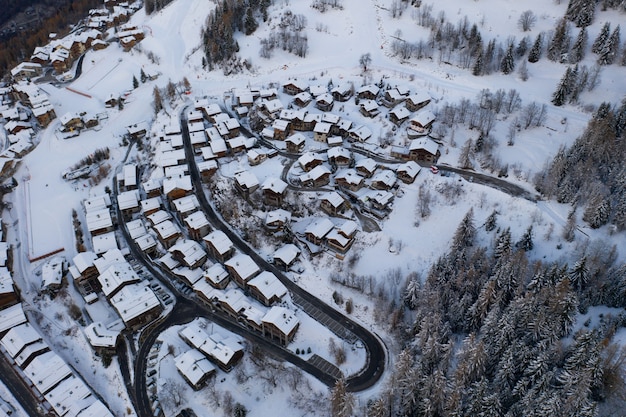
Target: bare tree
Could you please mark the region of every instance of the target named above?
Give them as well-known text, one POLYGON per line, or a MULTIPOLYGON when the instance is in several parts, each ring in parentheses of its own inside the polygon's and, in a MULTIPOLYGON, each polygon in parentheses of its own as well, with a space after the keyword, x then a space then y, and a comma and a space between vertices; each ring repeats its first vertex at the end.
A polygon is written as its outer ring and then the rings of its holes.
POLYGON ((527 10, 522 13, 518 21, 518 26, 523 32, 530 31, 534 26, 537 20, 536 16, 531 10, 527 10))
POLYGON ((368 68, 371 63, 372 59, 370 53, 366 53, 362 55, 361 56, 359 60, 359 65, 361 66, 363 73, 367 72, 368 68))

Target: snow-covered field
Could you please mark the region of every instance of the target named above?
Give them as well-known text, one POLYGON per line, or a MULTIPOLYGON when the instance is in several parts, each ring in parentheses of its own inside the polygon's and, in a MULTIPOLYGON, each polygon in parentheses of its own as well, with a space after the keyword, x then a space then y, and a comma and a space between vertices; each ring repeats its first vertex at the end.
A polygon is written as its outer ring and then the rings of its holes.
MULTIPOLYGON (((546 125, 520 132, 513 146, 506 146, 507 120, 499 120, 492 133, 496 141, 494 153, 502 162, 516 168, 508 180, 532 190, 531 179, 556 152, 561 145, 571 144, 591 117, 583 105, 555 107, 548 103, 566 66, 542 59, 539 64, 529 64, 529 79, 523 83, 516 74, 475 77, 467 70, 426 60, 402 62, 391 54, 390 42, 399 28, 404 38, 415 40, 429 35, 414 22, 409 8, 399 19, 392 19, 389 10, 392 0, 342 0, 343 10, 330 10, 322 14, 310 7, 310 1, 276 0, 270 8, 270 20, 249 37, 239 35, 240 56, 253 64, 253 71, 229 76, 202 70, 201 28, 215 3, 204 0, 176 0, 165 9, 149 17, 140 9, 130 21, 145 30, 147 37, 128 54, 113 42, 106 50, 86 53, 82 75, 68 86, 91 96, 87 98, 62 87, 42 85, 59 116, 68 112, 107 113, 101 126, 68 140, 57 135, 58 120, 40 134, 37 148, 25 157, 16 176, 19 186, 10 197, 14 206, 2 216, 20 223, 20 227, 9 231, 9 243, 21 242, 15 279, 26 302, 47 312, 40 326, 55 349, 98 391, 118 416, 125 415, 129 402, 116 362, 105 370, 90 349, 77 324, 67 320, 56 324, 55 312, 67 313, 63 300, 48 301, 35 294, 41 279, 35 274, 42 262, 30 263, 26 260, 64 247, 63 256, 70 260, 76 253, 71 213, 73 209, 80 213, 82 200, 102 193, 110 178, 93 187, 85 180, 66 182, 60 173, 97 149, 107 147, 111 150, 112 174, 126 155, 127 147, 120 146, 126 125, 153 120, 152 95, 154 86, 164 87, 168 81, 179 82, 186 76, 192 84, 192 97, 208 96, 221 97, 227 89, 264 86, 294 78, 313 84, 347 81, 362 85, 359 57, 371 53, 370 79, 408 87, 412 92, 427 91, 433 98, 433 108, 467 98, 474 101, 481 89, 518 89, 523 103, 536 102, 549 104, 546 125), (258 56, 260 40, 268 36, 280 12, 286 9, 306 16, 309 50, 306 60, 276 49, 270 60, 258 56), (112 94, 116 96, 132 90, 123 110, 104 108, 104 101, 112 94), (161 77, 132 89, 132 80, 142 70, 159 71, 161 77), (148 59, 148 51, 159 58, 158 66, 148 59)), ((517 240, 532 223, 535 236, 535 248, 529 256, 537 260, 570 262, 591 242, 607 241, 623 251, 626 246, 624 233, 608 236, 606 228, 593 230, 582 225, 577 240, 570 244, 559 237, 570 207, 551 201, 532 202, 456 177, 435 176, 423 169, 414 184, 401 186, 404 195, 395 199, 393 213, 383 222, 381 232, 359 233, 351 253, 361 254, 353 269, 327 255, 303 262, 306 270, 297 278, 300 285, 331 304, 334 290, 354 300, 355 310, 351 315, 381 336, 393 353, 394 342, 374 319, 375 302, 364 295, 332 283, 328 277, 334 269, 374 278, 379 284, 398 270, 402 281, 384 284, 389 288, 400 285, 411 271, 425 277, 432 262, 446 251, 456 227, 471 206, 479 227, 494 209, 500 213, 497 224, 511 227, 512 240, 517 240), (432 190, 431 215, 424 220, 415 213, 421 184, 432 190), (441 190, 459 183, 460 194, 448 199, 441 190)), ((462 3, 446 0, 433 4, 433 16, 441 12, 453 23, 467 15, 470 23, 478 23, 484 36, 503 40, 514 34, 518 39, 552 29, 565 10, 566 2, 487 0, 462 3), (532 9, 539 19, 531 32, 523 33, 515 26, 521 11, 532 9)), ((326 410, 294 412, 294 393, 280 385, 274 389, 252 377, 240 385, 233 374, 218 373, 215 384, 218 391, 231 393, 235 401, 246 405, 250 416, 285 415, 327 415, 326 410)), ((595 106, 604 101, 618 103, 626 90, 626 70, 614 64, 603 69, 601 82, 594 91, 581 94, 581 104, 595 106)), ((314 352, 329 359, 328 341, 332 336, 318 325, 305 321, 290 349, 312 347, 314 352)), ((456 166, 462 144, 477 133, 464 129, 457 129, 453 147, 450 138, 444 136, 441 163, 456 166)), ((207 388, 197 392, 185 387, 184 396, 199 416, 218 415, 206 411, 215 407, 208 398, 207 388)), ((372 119, 361 117, 356 106, 345 104, 343 115, 369 127, 378 136, 389 123, 381 117, 372 119)), ((589 27, 589 39, 594 39, 604 21, 621 22, 625 16, 614 11, 598 11, 593 25, 589 27)), ((356 372, 364 359, 360 350, 347 349, 348 361, 342 368, 347 374, 356 372)), ((159 371, 163 380, 171 379, 184 383, 169 358, 164 357, 159 371)), ((261 182, 270 175, 279 176, 282 165, 267 162, 255 171, 261 182)), ((183 349, 173 328, 161 336, 165 343, 183 349)), ((373 389, 357 396, 362 407, 384 384, 384 379, 373 389)), ((248 162, 244 160, 219 168, 225 176, 248 162)), ((312 392, 326 394, 326 387, 309 377, 312 392)), ((494 236, 481 231, 479 238, 486 245, 494 236)), ((247 358, 242 366, 251 372, 252 366, 247 358)), ((589 52, 585 64, 593 65, 593 56, 589 52)), ((135 149, 128 158, 138 159, 135 149)))

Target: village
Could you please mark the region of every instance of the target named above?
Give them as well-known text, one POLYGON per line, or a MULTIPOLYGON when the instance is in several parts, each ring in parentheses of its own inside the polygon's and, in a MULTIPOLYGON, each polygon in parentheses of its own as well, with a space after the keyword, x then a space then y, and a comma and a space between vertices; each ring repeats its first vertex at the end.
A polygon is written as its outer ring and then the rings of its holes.
MULTIPOLYGON (((258 88, 226 90, 222 97, 193 97, 193 91, 181 90, 177 113, 126 127, 125 143, 148 155, 148 163, 129 162, 103 170, 108 154, 59 174, 71 183, 112 172, 113 184, 104 193, 90 197, 72 214, 77 250, 61 250, 28 259, 41 265, 41 294, 53 298, 71 286, 83 299, 72 301, 73 314, 95 354, 109 362, 126 336, 162 320, 175 308, 177 294, 149 273, 134 253, 163 271, 163 275, 183 296, 195 298, 244 326, 288 349, 299 329, 298 305, 281 279, 295 280, 304 269, 300 257, 327 256, 344 261, 360 234, 376 230, 393 209, 394 199, 402 196, 403 184, 411 185, 426 166, 435 174, 442 147, 441 139, 431 135, 435 116, 429 108, 432 97, 426 92, 384 82, 355 86, 353 82, 317 84, 299 79, 258 88), (208 195, 212 206, 249 245, 277 269, 273 273, 241 249, 214 223, 202 201, 208 195), (374 118, 390 128, 385 138, 368 128, 374 118), (272 253, 257 244, 261 235, 271 242, 272 253), (259 229, 244 215, 264 216, 259 229), (202 183, 193 182, 195 172, 202 183)), ((31 58, 11 70, 12 81, 0 89, 1 112, 7 143, 0 157, 0 176, 8 181, 20 166, 21 159, 37 146, 40 133, 58 117, 57 139, 80 142, 82 132, 97 131, 109 122, 109 113, 121 111, 127 94, 112 92, 99 111, 57 115, 46 91, 46 82, 63 83, 80 76, 79 66, 85 51, 103 49, 116 39, 123 51, 129 51, 146 36, 142 29, 126 23, 138 4, 107 0, 103 9, 93 10, 84 28, 35 50, 31 58), (116 28, 113 40, 105 35, 110 28, 116 28)), ((13 279, 13 254, 3 224, 1 255, 0 348, 49 412, 80 417, 113 415, 77 373, 53 351, 29 322, 13 279)), ((200 389, 217 370, 228 373, 245 354, 241 339, 229 332, 209 334, 195 324, 180 330, 180 336, 190 349, 176 357, 177 371, 195 389, 200 389)), ((157 398, 157 376, 149 370, 146 383, 153 399, 157 398)), ((150 405, 155 416, 164 414, 156 399, 150 405)), ((145 82, 155 81, 159 75, 148 71, 145 82)), ((67 91, 90 96, 67 86, 67 91)))

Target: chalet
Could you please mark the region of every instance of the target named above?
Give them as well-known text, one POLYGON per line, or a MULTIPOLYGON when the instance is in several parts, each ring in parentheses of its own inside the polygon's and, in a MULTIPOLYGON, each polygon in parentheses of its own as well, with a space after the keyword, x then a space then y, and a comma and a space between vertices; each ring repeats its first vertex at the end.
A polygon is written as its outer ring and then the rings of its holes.
MULTIPOLYGON (((351 247, 355 239, 347 237, 344 234, 340 233, 339 229, 335 228, 328 233, 326 237, 326 245, 332 249, 336 252, 340 254, 345 254, 351 247)), ((356 231, 356 223, 352 221, 348 221, 354 224, 355 229, 356 231)))
POLYGON ((326 143, 331 128, 331 124, 323 122, 318 122, 315 126, 313 130, 314 134, 314 140, 319 142, 323 142, 326 143))
POLYGON ((109 299, 119 292, 124 286, 136 283, 141 280, 128 262, 124 261, 122 262, 112 264, 101 273, 98 278, 103 294, 109 299))
POLYGON ((436 163, 438 159, 441 155, 438 144, 432 140, 428 138, 420 138, 411 141, 409 145, 409 155, 410 159, 417 162, 421 162, 427 164, 432 164, 436 163))
POLYGON ((323 94, 328 93, 328 86, 319 84, 317 85, 313 85, 309 86, 309 91, 313 97, 317 98, 319 96, 323 94))
POLYGON ((318 153, 307 152, 298 158, 298 162, 302 169, 307 172, 322 164, 324 160, 318 153))
POLYGON ((31 345, 37 344, 37 343, 42 341, 41 335, 37 331, 36 329, 27 322, 19 325, 8 330, 4 337, 0 340, 0 344, 4 349, 6 355, 15 360, 16 360, 21 353, 31 345))
POLYGON ((27 322, 21 302, 8 307, 4 308, 0 311, 0 337, 6 334, 7 331, 14 327, 16 327, 27 322))
POLYGON ((187 112, 187 119, 188 123, 202 123, 204 119, 204 115, 203 114, 199 109, 193 108, 187 112))
POLYGON ((109 232, 104 234, 100 234, 92 237, 92 246, 95 253, 99 255, 104 253, 112 249, 118 249, 119 247, 115 236, 115 232, 109 232))
POLYGON ((325 217, 321 218, 317 218, 308 225, 304 232, 307 240, 312 243, 316 245, 321 245, 326 235, 334 228, 334 224, 328 218, 325 217))
POLYGON ((137 173, 138 173, 136 164, 124 164, 121 179, 121 190, 136 190, 138 186, 137 177, 137 173))
POLYGON ((203 387, 211 376, 215 374, 216 370, 212 363, 207 359, 203 353, 195 349, 191 349, 179 355, 174 359, 177 370, 181 375, 194 390, 198 390, 203 387))
POLYGON ((396 182, 396 177, 395 173, 391 170, 386 169, 377 172, 371 179, 371 186, 373 189, 389 191, 395 184, 396 182))
POLYGON ((195 194, 192 194, 172 201, 172 207, 176 212, 178 219, 182 221, 182 219, 191 214, 199 210, 200 205, 197 198, 195 194))
POLYGON ((150 222, 152 226, 154 226, 164 221, 173 219, 170 213, 164 210, 157 210, 157 211, 151 214, 146 216, 147 218, 150 222))
POLYGON ((375 100, 369 100, 368 99, 360 101, 360 112, 363 116, 367 117, 372 118, 376 117, 380 112, 378 104, 375 100))
POLYGON ((28 80, 39 76, 43 73, 42 64, 38 63, 24 61, 19 64, 11 70, 11 76, 14 82, 18 82, 24 80, 28 80))
POLYGON ((340 194, 335 191, 331 191, 324 194, 320 202, 320 208, 325 212, 331 216, 336 216, 345 210, 346 206, 346 203, 344 199, 340 194))
POLYGON ((131 239, 134 239, 147 233, 147 230, 143 220, 141 219, 136 219, 126 223, 126 228, 131 239))
POLYGON ((19 302, 19 298, 16 292, 11 274, 6 267, 0 267, 0 309, 13 305, 19 302))
POLYGON ((267 117, 271 120, 277 119, 281 111, 284 107, 282 103, 279 99, 273 99, 271 100, 264 100, 261 102, 260 111, 267 117))
MULTIPOLYGON (((190 143, 195 151, 199 153, 199 149, 207 145, 207 137, 205 131, 201 129, 201 131, 190 132, 189 137, 190 143)), ((173 148, 178 149, 183 147, 182 135, 173 135, 170 139, 173 148)))
POLYGON ((362 176, 358 175, 355 169, 350 168, 348 169, 344 169, 339 172, 335 175, 335 184, 339 187, 355 192, 362 188, 364 184, 364 179, 362 176))
POLYGON ((217 171, 218 167, 217 163, 213 160, 208 160, 197 163, 197 168, 199 172, 201 178, 203 182, 207 182, 213 175, 217 171))
POLYGON ((159 179, 150 179, 142 183, 143 190, 148 198, 158 197, 161 193, 162 187, 162 181, 159 179))
POLYGON ((193 187, 190 175, 184 175, 179 177, 169 178, 164 179, 162 185, 163 193, 169 201, 184 197, 191 194, 193 191, 193 187))
POLYGON ((128 126, 127 128, 127 132, 130 138, 135 139, 139 139, 145 137, 148 131, 149 125, 145 122, 141 122, 128 126))
POLYGON ((413 138, 426 135, 429 133, 435 120, 435 116, 432 112, 428 110, 424 110, 419 113, 411 119, 407 128, 407 134, 409 138, 413 138))
POLYGON ((396 177, 405 183, 410 184, 414 182, 421 169, 421 167, 414 161, 409 161, 398 166, 396 170, 396 177))
POLYGON ((269 212, 267 212, 265 220, 265 227, 269 230, 273 232, 277 231, 281 231, 288 226, 291 220, 291 213, 285 210, 281 209, 277 209, 269 212))
POLYGON ((347 119, 340 119, 340 121, 331 129, 331 133, 334 135, 338 135, 344 137, 345 137, 349 136, 349 132, 351 131, 353 125, 352 121, 351 121, 347 119))
POLYGON ((383 211, 390 210, 391 206, 394 197, 391 192, 382 190, 373 190, 360 197, 360 200, 365 203, 370 205, 373 209, 383 211))
POLYGON ((287 187, 287 183, 278 178, 269 177, 264 182, 261 187, 263 194, 263 200, 265 204, 273 206, 281 206, 283 202, 284 197, 287 187))
POLYGON ((389 112, 389 119, 393 124, 399 125, 408 120, 411 113, 410 112, 407 107, 402 106, 398 106, 393 109, 389 112))
POLYGON ((107 327, 101 322, 94 322, 83 328, 83 332, 89 343, 92 347, 99 355, 106 354, 115 354, 116 347, 121 333, 119 330, 113 330, 107 327))
POLYGON ((273 262, 277 267, 287 271, 292 267, 300 255, 300 251, 296 245, 290 243, 283 246, 276 250, 273 256, 273 262))
POLYGON ((71 56, 69 50, 64 49, 60 48, 51 53, 49 58, 56 73, 61 74, 71 68, 72 63, 73 61, 71 56))
POLYGON ((348 166, 352 163, 353 159, 350 151, 345 148, 341 147, 335 147, 328 149, 327 154, 328 160, 330 164, 336 167, 344 167, 348 166))
POLYGON ((160 314, 162 310, 161 304, 152 290, 144 283, 140 283, 123 286, 117 294, 110 299, 110 303, 117 311, 127 328, 135 330, 139 328, 144 324, 150 322, 160 314))
POLYGON ((294 96, 301 93, 306 91, 307 87, 304 83, 294 80, 289 80, 288 82, 284 84, 282 89, 284 94, 288 94, 294 96))
POLYGON ((337 125, 341 119, 339 115, 332 113, 326 112, 321 114, 322 120, 320 121, 327 123, 331 125, 331 129, 330 132, 331 134, 335 134, 335 129, 337 125))
POLYGON ((197 211, 189 215, 184 218, 184 222, 187 228, 188 233, 190 238, 197 240, 201 239, 208 233, 210 229, 209 222, 203 211, 197 211))
POLYGON ((273 100, 277 98, 278 96, 278 91, 277 89, 272 87, 273 88, 262 89, 258 91, 258 93, 259 97, 263 100, 273 100))
POLYGON ((289 133, 290 129, 290 123, 285 120, 279 119, 274 121, 272 125, 273 133, 273 139, 280 140, 284 140, 289 133))
POLYGON ((215 230, 202 238, 205 243, 207 248, 207 249, 211 256, 216 260, 220 262, 224 262, 232 256, 235 250, 233 243, 223 231, 215 230))
POLYGON ((121 212, 125 219, 129 219, 133 214, 139 212, 140 208, 139 199, 139 194, 137 190, 130 190, 128 191, 123 191, 117 195, 118 205, 121 212))
MULTIPOLYGON (((226 143, 224 139, 218 138, 210 141, 210 150, 212 155, 216 158, 221 158, 227 155, 228 148, 226 143)), ((204 153, 203 151, 203 158, 207 159, 204 153)))
POLYGON ((52 120, 56 118, 56 112, 50 103, 42 105, 33 108, 32 110, 35 117, 38 123, 44 128, 48 126, 52 120))
MULTIPOLYGON (((236 338, 231 336, 225 338, 216 333, 209 335, 200 326, 197 322, 192 322, 179 332, 179 336, 188 344, 201 352, 224 371, 229 372, 233 367, 243 356, 243 348, 236 338)), ((243 307, 239 312, 241 312, 247 307, 243 307)), ((241 306, 246 305, 241 302, 241 306)))
POLYGON ((287 293, 287 289, 281 281, 272 273, 268 271, 264 271, 259 274, 248 282, 248 289, 251 295, 263 304, 268 307, 282 300, 287 293))
POLYGON ((335 101, 344 102, 350 98, 354 92, 354 86, 350 83, 343 83, 333 88, 331 91, 332 96, 335 101))
POLYGON ((206 281, 213 287, 219 289, 225 289, 228 284, 229 280, 229 276, 228 271, 224 268, 222 264, 216 263, 206 270, 203 274, 206 281))
POLYGON ((312 101, 312 97, 310 93, 306 92, 302 92, 294 96, 293 102, 296 106, 301 107, 305 107, 312 101))
POLYGON ((229 118, 217 124, 218 132, 221 128, 226 133, 222 135, 226 138, 234 138, 240 135, 240 130, 241 126, 238 120, 234 118, 229 118))
POLYGON ((279 342, 283 345, 288 345, 294 338, 299 326, 299 322, 294 313, 283 307, 277 306, 273 306, 262 319, 263 334, 268 337, 279 342))
POLYGON ((51 52, 49 48, 39 47, 35 47, 34 51, 30 58, 30 62, 35 63, 42 65, 46 65, 50 63, 50 52, 51 52))
POLYGON ((97 39, 92 42, 91 47, 94 51, 102 50, 107 48, 109 44, 107 42, 100 39, 97 39))
POLYGON ((146 233, 134 239, 135 244, 138 246, 141 251, 145 253, 151 257, 155 256, 157 244, 155 238, 150 234, 146 233))
POLYGON ((319 187, 330 184, 330 179, 331 173, 329 169, 322 165, 318 165, 310 171, 300 176, 299 180, 300 179, 302 186, 309 187, 319 187))
POLYGON ((249 164, 252 166, 258 165, 263 162, 267 159, 267 154, 264 152, 260 150, 256 149, 251 149, 251 150, 247 152, 247 156, 249 164))
POLYGON ((167 249, 173 246, 178 239, 182 236, 179 228, 170 220, 166 220, 153 226, 153 227, 157 234, 157 237, 161 244, 167 249))
POLYGON ((289 130, 292 131, 296 130, 300 131, 304 130, 304 125, 307 112, 306 110, 283 110, 280 114, 280 119, 284 120, 289 122, 289 130))
POLYGON ((70 113, 68 112, 59 118, 62 126, 62 131, 67 132, 77 130, 84 128, 84 124, 82 118, 78 114, 74 113, 70 113))
POLYGON ((220 107, 217 103, 208 103, 208 102, 200 104, 196 102, 195 108, 201 111, 206 119, 214 123, 214 119, 213 119, 216 115, 221 113, 222 111, 220 107))
POLYGON ((160 197, 153 197, 145 200, 141 200, 140 203, 141 208, 141 212, 144 216, 148 216, 154 213, 162 208, 162 202, 160 197))
POLYGON ((235 188, 245 197, 247 198, 248 196, 259 188, 259 182, 256 176, 250 171, 243 171, 234 175, 235 188))
POLYGON ((32 129, 32 125, 30 123, 22 121, 12 120, 10 121, 4 125, 4 129, 10 134, 14 135, 22 131, 26 131, 27 130, 32 129))
POLYGON ((362 125, 358 127, 354 128, 349 131, 349 135, 350 139, 356 141, 360 142, 364 142, 369 139, 372 135, 372 134, 371 130, 367 127, 362 125))
POLYGON ((324 112, 331 111, 334 105, 334 100, 333 96, 329 93, 326 93, 321 95, 316 98, 315 107, 324 112))
POLYGON ((72 276, 80 291, 84 294, 86 294, 100 290, 100 285, 98 279, 98 272, 94 262, 97 258, 97 255, 91 251, 86 252, 79 252, 72 260, 73 264, 69 269, 72 276))
POLYGON ((254 102, 254 93, 248 90, 237 90, 239 91, 235 91, 235 101, 238 106, 243 107, 250 108, 253 106, 254 102))
POLYGON ((371 158, 363 158, 356 162, 355 167, 357 173, 362 176, 366 178, 370 178, 375 172, 377 167, 377 163, 371 158))
POLYGON ((383 105, 389 108, 392 108, 402 102, 406 99, 405 90, 401 91, 397 88, 391 88, 386 90, 381 101, 383 105))
POLYGON ((409 111, 414 112, 419 110, 429 104, 431 100, 431 98, 427 93, 423 92, 418 92, 407 97, 405 101, 405 106, 409 111))
POLYGON ((191 269, 198 268, 206 261, 207 255, 199 243, 194 240, 186 240, 184 239, 179 241, 173 246, 168 249, 168 250, 177 261, 191 269))
POLYGON ((357 96, 357 98, 361 99, 374 100, 376 99, 380 90, 380 89, 377 85, 373 84, 369 84, 359 88, 356 92, 357 96))
POLYGON ((343 145, 343 138, 340 136, 329 136, 327 139, 327 143, 329 147, 339 147, 343 145))
POLYGON ((306 140, 303 134, 299 133, 295 133, 285 139, 286 149, 288 152, 295 153, 301 153, 304 148, 306 140))
POLYGON ((304 118, 300 129, 298 130, 305 131, 313 131, 317 123, 321 122, 322 118, 322 114, 316 113, 307 113, 304 118))
POLYGON ((252 259, 249 255, 240 253, 231 258, 224 263, 225 266, 229 272, 231 277, 235 283, 245 290, 249 281, 260 273, 261 271, 257 264, 252 259))
POLYGON ((86 216, 86 221, 88 230, 92 236, 106 233, 110 232, 114 230, 113 220, 110 211, 107 207, 102 209, 87 211, 86 216))

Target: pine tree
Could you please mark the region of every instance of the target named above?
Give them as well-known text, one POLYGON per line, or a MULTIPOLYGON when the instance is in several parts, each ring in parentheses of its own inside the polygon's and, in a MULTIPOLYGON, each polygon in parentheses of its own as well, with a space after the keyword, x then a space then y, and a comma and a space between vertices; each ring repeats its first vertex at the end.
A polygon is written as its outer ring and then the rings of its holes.
POLYGON ((617 57, 620 44, 620 26, 618 25, 616 29, 612 33, 610 37, 605 41, 599 53, 598 64, 603 65, 610 65, 614 62, 617 57))
POLYGON ((595 195, 589 202, 586 208, 583 216, 583 220, 589 223, 590 226, 595 229, 600 227, 604 225, 608 222, 611 211, 610 210, 610 203, 608 199, 600 195, 595 195))
POLYGON ((573 64, 579 63, 584 57, 588 38, 587 32, 584 26, 579 32, 575 42, 570 51, 569 56, 569 62, 573 64))
POLYGON ((139 83, 136 77, 134 75, 132 81, 133 89, 134 89, 138 88, 139 84, 139 83))
POLYGON ((534 43, 530 51, 529 52, 528 58, 528 62, 534 63, 538 62, 538 61, 541 57, 543 46, 543 38, 542 33, 539 33, 536 38, 534 43))
POLYGON ((517 247, 527 252, 528 251, 532 250, 534 248, 533 235, 533 229, 532 225, 530 225, 520 240, 520 241, 517 242, 516 247, 517 247))
POLYGON ((332 389, 330 402, 331 408, 331 417, 351 417, 353 412, 354 404, 354 396, 348 392, 346 382, 344 378, 341 378, 336 381, 334 388, 332 389))
POLYGON ((570 38, 568 24, 564 17, 559 22, 556 27, 555 32, 548 46, 547 53, 547 57, 552 61, 556 62, 560 62, 564 55, 566 57, 569 50, 570 38))
POLYGON ((568 86, 571 85, 572 72, 571 67, 568 67, 564 75, 558 85, 556 90, 553 94, 551 102, 556 106, 562 106, 565 102, 569 93, 568 86))
POLYGON ((494 258, 499 259, 503 257, 507 257, 511 254, 512 248, 510 228, 506 227, 498 236, 495 243, 494 248, 494 258))
POLYGON ((140 79, 142 83, 145 83, 147 79, 147 76, 144 71, 143 68, 142 68, 140 72, 140 79))
POLYGON ((498 211, 494 209, 485 222, 485 230, 489 232, 495 229, 497 225, 497 219, 498 211))
POLYGON ((569 272, 570 281, 574 287, 579 290, 582 290, 587 282, 589 277, 589 270, 587 264, 587 259, 585 255, 582 258, 578 260, 569 272))
POLYGON ((610 22, 605 22, 601 30, 596 38, 593 43, 591 48, 592 52, 597 53, 597 54, 601 52, 604 45, 610 36, 610 22))
POLYGON ((474 76, 478 76, 482 75, 483 71, 483 52, 479 51, 472 69, 472 73, 474 76))
POLYGON ((252 7, 248 7, 247 9, 245 18, 244 23, 244 31, 247 36, 248 36, 255 32, 255 31, 258 27, 258 22, 257 24, 255 17, 254 19, 252 7))
POLYGON ((160 91, 159 91, 158 87, 155 86, 153 90, 153 105, 155 113, 156 114, 158 114, 163 108, 163 103, 160 91))
POLYGON ((474 219, 473 208, 471 208, 466 214, 457 228, 457 229, 453 238, 453 242, 452 244, 453 250, 461 250, 461 249, 473 246, 476 234, 476 230, 474 224, 474 219))
POLYGON ((503 73, 507 75, 514 71, 515 65, 513 47, 513 43, 509 43, 506 53, 500 64, 500 69, 503 73))
POLYGON ((458 163, 461 168, 465 169, 469 169, 473 167, 473 165, 471 161, 471 157, 473 145, 472 139, 468 139, 461 150, 458 163))
POLYGON ((578 27, 584 27, 588 26, 593 22, 595 11, 595 0, 570 0, 568 6, 565 16, 571 21, 578 27))

